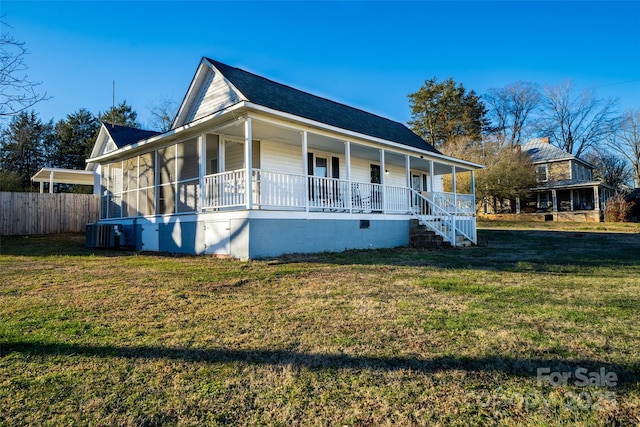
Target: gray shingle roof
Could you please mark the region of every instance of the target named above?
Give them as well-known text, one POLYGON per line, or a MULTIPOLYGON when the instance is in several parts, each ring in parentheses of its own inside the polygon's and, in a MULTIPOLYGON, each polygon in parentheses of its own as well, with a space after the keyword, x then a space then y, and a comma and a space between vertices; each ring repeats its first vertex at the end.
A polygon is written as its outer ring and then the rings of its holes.
POLYGON ((276 110, 305 118, 343 129, 403 144, 412 147, 436 153, 440 152, 422 139, 403 124, 342 104, 281 84, 251 73, 219 62, 211 59, 204 58, 223 74, 225 78, 235 86, 250 102, 276 110))
POLYGON ((112 139, 118 148, 121 148, 134 143, 157 135, 161 133, 159 132, 111 124, 107 123, 103 123, 112 139))
POLYGON ((528 154, 533 163, 539 162, 543 162, 563 160, 569 160, 575 158, 573 155, 538 138, 535 138, 521 145, 522 152, 528 154))

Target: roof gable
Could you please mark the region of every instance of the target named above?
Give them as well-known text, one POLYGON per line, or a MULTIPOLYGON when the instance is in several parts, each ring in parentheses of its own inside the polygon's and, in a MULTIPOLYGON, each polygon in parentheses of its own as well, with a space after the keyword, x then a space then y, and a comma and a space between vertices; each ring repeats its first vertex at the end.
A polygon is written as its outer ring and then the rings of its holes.
POLYGON ((174 121, 172 128, 173 129, 226 108, 239 102, 246 99, 225 77, 222 73, 205 60, 203 59, 197 70, 174 121))
MULTIPOLYGON (((102 122, 100 130, 90 156, 90 159, 116 150, 140 141, 161 134, 159 132, 110 124, 102 122)), ((94 163, 88 162, 86 169, 89 170, 95 168, 94 163)))
POLYGON ((103 124, 111 139, 118 149, 134 143, 160 134, 160 132, 116 125, 103 123, 103 124))
POLYGON ((243 100, 275 110, 350 131, 398 143, 439 154, 437 150, 401 123, 284 85, 254 74, 205 57, 202 60, 174 123, 173 129, 197 119, 221 110, 243 100))

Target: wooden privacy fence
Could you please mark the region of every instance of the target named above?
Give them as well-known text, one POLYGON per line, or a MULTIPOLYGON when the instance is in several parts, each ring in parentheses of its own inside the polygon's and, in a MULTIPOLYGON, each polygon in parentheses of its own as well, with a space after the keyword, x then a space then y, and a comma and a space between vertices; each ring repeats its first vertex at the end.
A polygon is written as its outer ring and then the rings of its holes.
POLYGON ((85 232, 86 224, 98 221, 99 195, 60 193, 24 193, 0 192, 0 235, 23 235, 52 234, 64 232, 85 232))

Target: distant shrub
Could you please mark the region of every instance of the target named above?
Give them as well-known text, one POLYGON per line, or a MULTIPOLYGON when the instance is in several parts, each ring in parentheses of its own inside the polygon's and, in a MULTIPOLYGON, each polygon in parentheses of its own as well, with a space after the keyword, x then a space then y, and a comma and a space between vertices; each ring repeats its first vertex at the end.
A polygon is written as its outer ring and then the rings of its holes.
POLYGON ((609 199, 605 207, 604 218, 606 222, 627 222, 631 221, 631 214, 635 205, 635 202, 625 200, 624 196, 618 193, 609 199))

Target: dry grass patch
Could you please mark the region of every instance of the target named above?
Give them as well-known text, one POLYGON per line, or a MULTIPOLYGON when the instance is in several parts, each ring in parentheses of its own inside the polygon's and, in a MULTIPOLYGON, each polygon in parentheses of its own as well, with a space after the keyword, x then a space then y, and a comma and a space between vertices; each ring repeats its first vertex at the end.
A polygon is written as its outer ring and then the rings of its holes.
POLYGON ((626 425, 640 424, 640 331, 640 262, 637 257, 640 241, 626 235, 565 232, 481 231, 489 246, 436 252, 402 249, 284 257, 274 260, 243 262, 210 258, 85 251, 81 235, 58 238, 3 239, 0 245, 0 403, 0 424, 241 425, 626 425), (537 368, 572 372, 579 367, 616 372, 620 383, 615 387, 537 384, 537 368))

